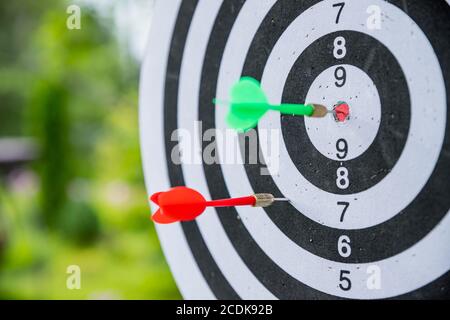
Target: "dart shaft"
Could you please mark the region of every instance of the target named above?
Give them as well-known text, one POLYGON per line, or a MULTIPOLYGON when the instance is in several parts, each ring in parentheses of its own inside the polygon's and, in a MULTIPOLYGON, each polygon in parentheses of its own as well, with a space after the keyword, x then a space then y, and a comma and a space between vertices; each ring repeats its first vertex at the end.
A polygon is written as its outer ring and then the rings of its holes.
POLYGON ((314 112, 314 106, 311 104, 282 104, 278 105, 272 105, 270 106, 272 110, 276 110, 283 114, 300 115, 307 116, 311 116, 314 112))
POLYGON ((220 199, 216 200, 206 201, 206 205, 208 206, 215 207, 238 206, 250 205, 252 206, 255 204, 256 200, 255 196, 247 196, 245 197, 234 198, 224 199, 220 199))

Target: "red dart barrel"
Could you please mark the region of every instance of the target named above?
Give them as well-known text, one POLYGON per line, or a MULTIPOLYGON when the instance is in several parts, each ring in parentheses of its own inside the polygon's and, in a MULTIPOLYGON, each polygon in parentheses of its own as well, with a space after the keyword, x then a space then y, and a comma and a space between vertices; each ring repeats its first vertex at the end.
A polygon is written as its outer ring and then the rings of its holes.
POLYGON ((256 202, 256 198, 253 196, 247 196, 245 197, 234 198, 224 199, 220 199, 216 200, 206 201, 206 205, 208 206, 215 207, 238 206, 250 205, 254 206, 256 202))

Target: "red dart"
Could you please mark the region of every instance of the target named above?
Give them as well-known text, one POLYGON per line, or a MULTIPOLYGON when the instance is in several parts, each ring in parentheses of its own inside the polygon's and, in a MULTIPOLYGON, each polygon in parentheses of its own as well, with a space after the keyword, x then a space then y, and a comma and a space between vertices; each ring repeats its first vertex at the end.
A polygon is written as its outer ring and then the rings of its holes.
POLYGON ((245 206, 243 205, 260 206, 267 206, 278 200, 284 201, 288 199, 280 198, 276 199, 270 194, 259 194, 243 197, 207 201, 198 191, 183 186, 175 187, 165 192, 160 192, 153 194, 149 199, 160 207, 151 217, 153 221, 162 224, 166 224, 174 222, 195 220, 194 219, 198 216, 208 207, 245 206))

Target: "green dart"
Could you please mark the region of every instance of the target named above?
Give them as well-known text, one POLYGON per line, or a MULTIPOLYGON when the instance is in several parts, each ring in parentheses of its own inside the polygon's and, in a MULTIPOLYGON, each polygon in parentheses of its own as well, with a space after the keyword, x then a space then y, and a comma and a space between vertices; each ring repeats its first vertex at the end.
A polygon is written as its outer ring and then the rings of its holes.
POLYGON ((261 88, 259 83, 256 79, 249 77, 243 77, 231 88, 231 98, 230 102, 213 99, 213 104, 225 104, 230 106, 226 119, 228 126, 239 131, 246 131, 255 127, 262 116, 269 110, 278 111, 283 114, 296 115, 314 117, 324 117, 328 112, 327 108, 318 104, 287 104, 273 105, 268 102, 265 94, 261 88))

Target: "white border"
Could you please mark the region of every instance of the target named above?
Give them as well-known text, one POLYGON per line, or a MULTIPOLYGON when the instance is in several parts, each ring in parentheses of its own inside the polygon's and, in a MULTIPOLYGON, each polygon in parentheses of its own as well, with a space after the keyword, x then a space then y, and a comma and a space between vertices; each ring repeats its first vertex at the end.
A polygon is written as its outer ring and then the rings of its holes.
MULTIPOLYGON (((174 24, 176 20, 181 1, 177 0, 165 1, 161 0, 156 3, 154 16, 147 49, 146 57, 141 70, 140 89, 140 112, 139 116, 141 148, 146 187, 149 194, 170 188, 170 184, 168 180, 167 161, 165 153, 163 123, 164 87, 168 55, 174 24)), ((185 299, 211 299, 215 298, 199 269, 186 240, 180 223, 166 225, 155 225, 167 260, 180 291, 185 299)), ((151 204, 153 213, 156 207, 151 204)))

